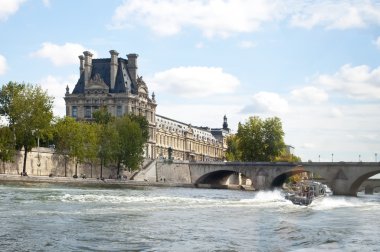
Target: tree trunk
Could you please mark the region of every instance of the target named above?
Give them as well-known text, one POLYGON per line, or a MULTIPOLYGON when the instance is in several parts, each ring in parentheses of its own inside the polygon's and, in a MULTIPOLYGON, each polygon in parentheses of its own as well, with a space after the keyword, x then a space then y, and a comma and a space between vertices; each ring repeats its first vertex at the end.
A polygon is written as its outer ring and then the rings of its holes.
POLYGON ((120 177, 120 162, 118 162, 117 169, 117 179, 121 178, 120 177))
POLYGON ((75 167, 75 175, 74 175, 76 179, 77 177, 77 166, 78 162, 76 160, 75 167))
POLYGON ((103 177, 102 173, 103 169, 103 159, 101 159, 101 163, 100 166, 101 164, 100 171, 100 179, 104 178, 103 177))
POLYGON ((64 157, 65 161, 65 166, 64 169, 65 167, 64 172, 64 176, 67 177, 67 157, 66 156, 64 157))
POLYGON ((27 146, 24 146, 24 159, 23 166, 23 170, 21 175, 23 176, 27 176, 26 169, 27 153, 27 146))

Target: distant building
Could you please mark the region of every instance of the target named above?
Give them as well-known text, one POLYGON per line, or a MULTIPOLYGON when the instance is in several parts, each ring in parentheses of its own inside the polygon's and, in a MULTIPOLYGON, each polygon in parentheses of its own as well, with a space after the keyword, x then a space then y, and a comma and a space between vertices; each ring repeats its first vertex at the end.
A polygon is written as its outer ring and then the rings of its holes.
POLYGON ((66 104, 66 115, 76 118, 78 120, 92 120, 92 113, 102 107, 107 107, 109 113, 117 117, 127 114, 144 115, 148 121, 150 137, 145 149, 145 156, 148 158, 168 158, 170 149, 172 158, 180 160, 202 161, 223 160, 226 147, 226 137, 230 132, 227 122, 227 117, 224 115, 223 128, 211 129, 207 127, 197 127, 164 116, 156 115, 156 109, 157 105, 154 92, 150 97, 147 85, 142 78, 137 75, 137 54, 128 54, 126 59, 118 57, 118 51, 110 50, 110 58, 93 59, 91 53, 87 51, 79 56, 80 64, 80 77, 71 94, 68 86, 64 97, 66 104))

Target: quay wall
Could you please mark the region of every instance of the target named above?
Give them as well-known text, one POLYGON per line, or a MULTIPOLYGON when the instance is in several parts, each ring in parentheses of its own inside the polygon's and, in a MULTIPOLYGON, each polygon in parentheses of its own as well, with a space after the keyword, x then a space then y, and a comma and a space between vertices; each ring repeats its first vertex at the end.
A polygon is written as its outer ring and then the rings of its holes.
MULTIPOLYGON (((39 147, 41 148, 35 148, 27 154, 26 169, 27 174, 33 176, 49 176, 49 175, 61 177, 65 177, 65 166, 66 168, 66 177, 72 177, 75 173, 75 160, 65 160, 64 156, 56 154, 53 149, 39 147)), ((19 151, 15 156, 13 162, 0 162, 0 174, 20 175, 23 169, 24 151, 19 151)), ((85 174, 88 177, 96 178, 100 176, 100 165, 92 165, 88 163, 77 164, 77 175, 85 174)), ((117 171, 116 167, 110 167, 104 168, 103 166, 103 177, 107 178, 112 177, 116 177, 117 171)))
POLYGON ((178 163, 174 161, 170 162, 156 162, 157 181, 160 182, 165 181, 163 182, 176 183, 192 183, 191 178, 189 163, 184 161, 178 162, 178 163))

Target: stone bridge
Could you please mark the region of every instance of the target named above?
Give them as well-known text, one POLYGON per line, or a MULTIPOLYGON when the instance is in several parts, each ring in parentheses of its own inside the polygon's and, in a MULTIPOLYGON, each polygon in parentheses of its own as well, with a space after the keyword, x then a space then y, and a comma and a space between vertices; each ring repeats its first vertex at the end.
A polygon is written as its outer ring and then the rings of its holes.
MULTIPOLYGON (((376 174, 380 173, 380 163, 370 162, 316 162, 294 163, 258 162, 247 163, 239 162, 198 162, 182 163, 176 162, 170 163, 163 163, 157 162, 157 174, 160 172, 166 176, 166 180, 170 183, 169 172, 175 173, 176 167, 181 166, 181 174, 188 169, 189 177, 188 182, 195 184, 225 185, 230 178, 236 176, 247 178, 252 181, 252 186, 258 190, 263 190, 281 186, 287 178, 293 175, 306 172, 313 175, 314 179, 320 179, 332 189, 335 195, 345 195, 356 196, 358 190, 362 183, 370 177, 376 174), (167 170, 162 168, 166 166, 167 170), (166 172, 162 173, 164 169, 166 172)), ((175 174, 176 178, 180 177, 180 174, 175 174)))

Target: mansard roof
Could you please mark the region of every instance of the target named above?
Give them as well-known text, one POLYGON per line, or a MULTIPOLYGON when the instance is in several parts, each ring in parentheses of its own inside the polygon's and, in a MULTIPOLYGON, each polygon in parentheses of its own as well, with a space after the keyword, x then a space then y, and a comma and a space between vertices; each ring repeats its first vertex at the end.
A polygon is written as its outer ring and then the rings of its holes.
MULTIPOLYGON (((109 93, 122 93, 127 92, 126 85, 131 93, 137 93, 136 87, 136 83, 133 82, 127 67, 128 59, 118 58, 118 64, 115 82, 115 86, 112 90, 110 86, 111 85, 110 74, 111 69, 110 65, 111 61, 111 58, 101 58, 99 59, 92 59, 92 63, 91 74, 90 79, 92 79, 97 75, 101 76, 100 77, 109 88, 109 93)), ((85 90, 84 71, 82 71, 79 79, 73 90, 73 94, 79 94, 84 93, 85 90)))

